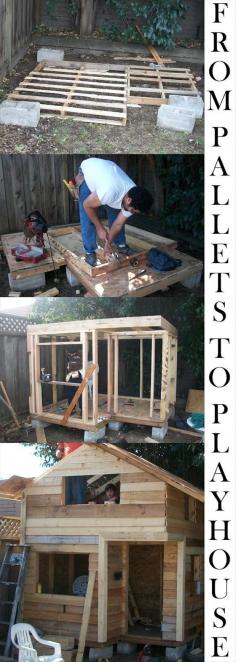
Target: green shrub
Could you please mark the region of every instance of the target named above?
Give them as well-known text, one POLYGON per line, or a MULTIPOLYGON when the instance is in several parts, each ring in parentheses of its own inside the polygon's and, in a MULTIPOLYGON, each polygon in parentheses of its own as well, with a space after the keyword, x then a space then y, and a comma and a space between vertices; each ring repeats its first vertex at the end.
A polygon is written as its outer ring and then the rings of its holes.
POLYGON ((120 29, 120 25, 109 25, 103 29, 110 37, 115 38, 122 39, 126 41, 138 41, 139 36, 135 26, 136 21, 140 25, 144 35, 150 44, 170 48, 174 46, 173 36, 181 29, 179 23, 180 19, 184 16, 186 9, 186 0, 145 0, 121 0, 106 0, 108 6, 114 9, 124 27, 120 29))

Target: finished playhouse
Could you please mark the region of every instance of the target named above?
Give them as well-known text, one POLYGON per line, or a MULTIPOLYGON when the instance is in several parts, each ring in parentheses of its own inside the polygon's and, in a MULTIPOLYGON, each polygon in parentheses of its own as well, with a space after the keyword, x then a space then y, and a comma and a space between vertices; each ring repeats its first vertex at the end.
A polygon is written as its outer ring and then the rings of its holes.
POLYGON ((123 449, 105 443, 101 444, 84 444, 31 483, 25 490, 21 522, 22 542, 30 545, 28 569, 25 582, 23 606, 23 620, 31 623, 46 633, 71 636, 89 646, 97 646, 120 641, 175 646, 193 639, 203 631, 203 492, 184 480, 123 449), (74 476, 86 477, 87 492, 86 503, 66 505, 67 482, 74 476), (115 486, 119 497, 117 503, 103 503, 106 486, 111 483, 115 486), (86 576, 88 583, 84 595, 72 594, 75 581, 86 576))
POLYGON ((177 348, 177 329, 161 316, 146 316, 142 317, 86 320, 28 326, 28 342, 30 381, 30 411, 32 418, 43 422, 71 427, 93 432, 105 427, 107 421, 115 421, 161 427, 166 424, 176 400, 177 348), (77 356, 77 366, 82 376, 82 384, 65 381, 69 356, 77 356), (131 371, 136 370, 136 379, 131 389, 129 383, 122 384, 121 375, 123 362, 131 364, 131 371), (68 389, 71 385, 78 388, 73 404, 68 406, 68 389), (81 405, 80 413, 75 407, 80 399, 81 405))

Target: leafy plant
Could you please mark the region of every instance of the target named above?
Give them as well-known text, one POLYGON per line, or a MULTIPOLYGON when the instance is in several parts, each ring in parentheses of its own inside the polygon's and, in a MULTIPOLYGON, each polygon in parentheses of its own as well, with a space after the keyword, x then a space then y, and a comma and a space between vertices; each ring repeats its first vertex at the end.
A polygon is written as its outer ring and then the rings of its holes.
POLYGON ((135 27, 136 22, 141 24, 144 37, 152 44, 169 48, 174 46, 174 42, 173 37, 180 28, 179 21, 184 16, 186 9, 186 0, 121 0, 106 0, 108 6, 114 9, 120 21, 121 25, 109 25, 103 29, 113 38, 122 38, 126 41, 138 41, 138 33, 135 27))
POLYGON ((166 155, 158 162, 159 170, 159 178, 162 182, 164 199, 163 209, 160 220, 165 222, 166 227, 183 231, 191 232, 192 236, 202 242, 204 237, 204 174, 203 161, 201 156, 197 156, 189 158, 183 155, 166 155))

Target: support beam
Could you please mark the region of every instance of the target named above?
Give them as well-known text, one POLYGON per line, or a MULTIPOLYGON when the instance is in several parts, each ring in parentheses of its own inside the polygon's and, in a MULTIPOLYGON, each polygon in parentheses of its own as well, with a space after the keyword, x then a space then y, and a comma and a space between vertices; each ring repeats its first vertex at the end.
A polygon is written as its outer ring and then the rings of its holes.
POLYGON ((140 398, 143 398, 143 338, 141 338, 140 341, 140 398))
MULTIPOLYGON (((57 353, 56 342, 56 338, 54 335, 52 339, 51 352, 51 359, 52 381, 56 381, 57 377, 57 353)), ((57 387, 56 383, 53 383, 52 388, 53 401, 53 405, 57 404, 57 387)))
POLYGON ((71 402, 67 408, 64 415, 61 418, 61 425, 67 425, 67 422, 72 412, 84 390, 84 389, 88 383, 89 379, 92 375, 95 370, 96 367, 93 363, 87 370, 83 380, 81 384, 79 386, 71 402))
POLYGON ((153 417, 154 403, 155 380, 155 337, 153 334, 152 338, 151 351, 151 376, 150 397, 150 415, 151 419, 153 417))
POLYGON ((162 370, 161 391, 160 414, 160 421, 164 421, 168 418, 169 408, 169 340, 167 331, 164 335, 162 346, 162 370))
POLYGON ((115 337, 114 342, 115 349, 114 366, 114 413, 117 414, 118 412, 119 407, 118 398, 119 392, 118 394, 119 388, 119 342, 118 337, 115 337))
POLYGON ((98 419, 98 335, 96 330, 92 330, 92 356, 93 364, 95 365, 95 369, 93 373, 93 423, 96 424, 98 419))
MULTIPOLYGON (((82 346, 82 360, 83 374, 85 374, 87 368, 88 358, 88 333, 84 332, 82 334, 81 332, 82 346)), ((85 423, 88 421, 88 386, 87 383, 82 394, 82 418, 85 423)))
POLYGON ((83 660, 85 647, 90 616, 94 589, 96 577, 96 570, 91 570, 89 573, 89 577, 87 591, 85 599, 84 607, 79 639, 78 652, 76 658, 76 662, 82 662, 83 660))
POLYGON ((108 413, 111 413, 112 403, 112 398, 114 390, 114 373, 113 366, 114 368, 113 346, 113 340, 111 335, 109 334, 107 337, 107 388, 108 400, 107 409, 108 413))
POLYGON ((101 535, 99 538, 99 548, 98 571, 98 643, 105 643, 107 640, 107 621, 108 599, 108 544, 101 535))
POLYGON ((184 641, 184 626, 185 604, 185 541, 177 542, 177 595, 176 618, 176 641, 184 641))

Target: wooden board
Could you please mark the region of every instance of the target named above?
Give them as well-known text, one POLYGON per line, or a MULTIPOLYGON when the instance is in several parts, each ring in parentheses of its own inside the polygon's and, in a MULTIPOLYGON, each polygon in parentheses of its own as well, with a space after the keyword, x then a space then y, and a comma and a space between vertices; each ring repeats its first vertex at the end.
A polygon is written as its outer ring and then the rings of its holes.
POLYGON ((66 264, 71 270, 79 268, 86 274, 92 278, 97 276, 115 271, 123 267, 135 264, 137 268, 142 267, 147 260, 147 254, 150 248, 154 246, 165 251, 167 247, 170 251, 176 247, 176 241, 141 230, 132 226, 126 225, 126 233, 127 243, 134 252, 133 256, 127 256, 119 255, 119 261, 114 255, 108 260, 104 255, 104 251, 101 247, 96 251, 98 264, 94 267, 90 267, 85 260, 83 244, 80 228, 78 227, 76 232, 55 236, 51 236, 51 241, 53 248, 63 256, 66 264))
POLYGON ((100 65, 85 65, 71 62, 55 63, 48 61, 42 61, 7 98, 18 100, 36 101, 40 102, 41 116, 49 115, 64 118, 70 117, 80 121, 125 126, 127 121, 127 98, 128 74, 125 68, 111 71, 100 65))
POLYGON ((147 66, 142 66, 134 65, 128 67, 128 103, 130 104, 159 106, 168 103, 168 96, 171 94, 194 95, 193 96, 199 95, 194 79, 193 75, 189 69, 181 68, 174 68, 160 67, 154 70, 147 66))
MULTIPOLYGON (((42 273, 52 271, 54 267, 53 260, 57 270, 66 264, 72 269, 72 264, 76 268, 80 269, 85 273, 92 278, 97 275, 106 273, 117 269, 130 263, 134 257, 120 256, 121 265, 115 258, 112 262, 107 262, 104 258, 104 254, 102 249, 97 251, 99 265, 93 269, 85 262, 83 245, 81 233, 79 224, 77 226, 53 228, 49 229, 50 246, 52 250, 53 262, 50 252, 49 241, 44 234, 46 248, 48 252, 48 257, 41 262, 36 264, 25 262, 17 262, 11 251, 20 243, 24 243, 24 234, 20 233, 6 234, 1 236, 3 249, 8 265, 9 270, 14 279, 29 277, 42 273)), ((163 250, 171 250, 177 247, 174 240, 163 237, 132 226, 126 225, 126 232, 127 242, 132 249, 136 251, 135 258, 137 257, 139 262, 142 263, 148 250, 154 246, 163 250)))
POLYGON ((53 261, 50 253, 49 244, 45 235, 45 245, 48 255, 44 260, 36 264, 30 263, 32 262, 17 261, 11 251, 19 244, 25 243, 25 238, 23 233, 14 233, 10 234, 2 235, 2 244, 4 253, 7 260, 9 270, 15 280, 16 279, 34 276, 35 275, 53 270, 55 264, 55 269, 59 269, 65 262, 63 257, 59 252, 53 251, 53 261), (54 265, 52 264, 54 259, 54 265))
POLYGON ((139 276, 140 267, 125 266, 116 271, 112 274, 104 274, 93 278, 87 274, 80 268, 71 265, 71 270, 77 278, 80 283, 85 287, 89 295, 100 297, 122 297, 131 296, 142 297, 152 294, 157 291, 166 289, 176 283, 182 282, 197 274, 202 274, 203 265, 201 261, 181 252, 175 250, 171 252, 171 256, 182 261, 182 265, 173 270, 166 272, 159 272, 148 266, 142 265, 146 272, 139 276))
POLYGON ((203 413, 204 411, 204 391, 202 390, 194 389, 190 389, 188 393, 188 396, 186 406, 186 412, 193 413, 203 413))

